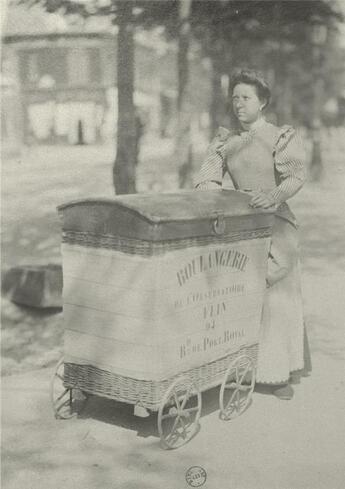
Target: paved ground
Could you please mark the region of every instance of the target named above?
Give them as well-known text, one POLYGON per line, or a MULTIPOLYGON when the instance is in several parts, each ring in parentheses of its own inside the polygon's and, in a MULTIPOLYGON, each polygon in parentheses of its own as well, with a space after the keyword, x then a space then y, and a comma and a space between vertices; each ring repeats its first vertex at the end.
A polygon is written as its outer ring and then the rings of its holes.
MULTIPOLYGON (((5 489, 56 489, 62 486, 66 489, 154 489, 158 488, 179 489, 186 487, 185 472, 192 465, 204 466, 208 476, 205 487, 212 489, 343 489, 345 485, 344 441, 345 437, 345 380, 344 307, 345 261, 344 246, 345 236, 344 203, 345 174, 341 153, 327 152, 324 179, 318 183, 309 183, 301 193, 294 198, 293 205, 301 224, 301 243, 305 315, 313 357, 313 374, 295 387, 295 399, 286 403, 264 394, 254 393, 253 404, 240 418, 230 422, 218 420, 218 388, 204 394, 200 433, 187 445, 176 451, 164 451, 159 448, 155 416, 145 419, 135 418, 128 406, 92 397, 80 418, 67 421, 56 421, 53 417, 48 394, 52 368, 33 369, 38 366, 51 366, 61 347, 61 321, 58 315, 42 316, 4 302, 7 312, 3 318, 3 345, 9 373, 20 372, 2 378, 2 482, 5 489), (36 365, 32 358, 39 358, 40 363, 36 365)), ((109 181, 112 153, 101 153, 96 148, 90 158, 76 159, 76 153, 51 153, 48 147, 43 155, 41 150, 34 150, 32 156, 4 168, 3 177, 6 185, 4 199, 5 210, 3 251, 9 264, 59 259, 59 222, 54 220, 56 204, 84 193, 110 195, 112 190, 109 181)), ((159 190, 161 169, 168 161, 158 158, 147 173, 143 170, 147 187, 159 190)), ((165 185, 174 185, 174 171, 165 171, 165 185)))
POLYGON ((51 369, 46 369, 19 375, 5 377, 2 384, 3 402, 3 487, 7 489, 58 489, 126 489, 180 489, 188 487, 184 479, 186 470, 193 465, 204 466, 208 477, 204 487, 212 489, 224 488, 247 489, 343 489, 345 478, 344 451, 345 428, 344 365, 343 361, 318 352, 314 357, 314 374, 296 386, 294 401, 279 401, 271 396, 254 393, 252 405, 241 417, 227 423, 218 418, 218 388, 203 394, 203 412, 200 432, 190 443, 174 451, 164 451, 159 446, 155 416, 144 419, 133 417, 129 407, 111 401, 94 398, 90 400, 80 418, 66 421, 56 421, 53 417, 48 394, 51 369))

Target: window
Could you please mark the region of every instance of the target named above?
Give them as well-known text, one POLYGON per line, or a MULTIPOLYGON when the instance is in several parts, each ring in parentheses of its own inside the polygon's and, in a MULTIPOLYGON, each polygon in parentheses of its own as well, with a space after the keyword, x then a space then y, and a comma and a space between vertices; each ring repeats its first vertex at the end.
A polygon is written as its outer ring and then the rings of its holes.
POLYGON ((39 79, 38 56, 38 51, 22 51, 19 56, 20 64, 20 79, 23 84, 36 84, 39 79))
POLYGON ((57 85, 63 85, 67 83, 67 66, 66 49, 50 47, 42 48, 28 50, 24 50, 19 53, 20 65, 20 77, 23 84, 27 86, 35 87, 39 86, 40 80, 44 77, 49 77, 57 85))
POLYGON ((83 86, 94 83, 100 84, 102 81, 100 49, 96 48, 85 48, 81 46, 70 49, 68 53, 68 61, 69 83, 74 86, 83 86))
POLYGON ((68 66, 69 80, 69 84, 73 86, 82 86, 88 84, 89 80, 89 72, 88 59, 84 48, 80 47, 77 47, 69 49, 68 54, 68 66))
POLYGON ((87 51, 89 63, 89 79, 91 83, 101 83, 103 78, 102 73, 101 60, 101 56, 100 49, 96 48, 88 48, 87 51))

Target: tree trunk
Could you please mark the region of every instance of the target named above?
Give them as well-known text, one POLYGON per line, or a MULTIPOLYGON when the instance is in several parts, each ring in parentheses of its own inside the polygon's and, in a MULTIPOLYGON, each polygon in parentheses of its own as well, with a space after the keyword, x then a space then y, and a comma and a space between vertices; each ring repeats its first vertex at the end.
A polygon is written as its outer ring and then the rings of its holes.
POLYGON ((191 133, 191 116, 192 112, 188 87, 189 77, 189 73, 188 54, 190 45, 191 31, 190 23, 189 19, 191 6, 191 0, 180 0, 179 5, 179 17, 178 48, 178 57, 177 61, 178 73, 177 121, 177 126, 175 148, 175 156, 177 159, 179 178, 179 186, 183 188, 192 186, 192 156, 191 133))
POLYGON ((225 56, 222 41, 212 36, 211 35, 212 43, 210 54, 212 66, 212 96, 210 110, 210 117, 211 125, 210 123, 211 139, 214 135, 220 125, 229 125, 226 121, 226 101, 223 93, 222 84, 222 75, 224 74, 225 56))
POLYGON ((321 117, 323 93, 324 89, 324 81, 321 67, 322 65, 322 56, 320 47, 314 45, 312 50, 313 64, 313 85, 312 83, 313 100, 312 111, 313 109, 312 122, 312 146, 311 175, 313 180, 320 180, 323 171, 322 152, 321 140, 322 132, 322 122, 321 117))
POLYGON ((292 113, 291 111, 292 105, 290 83, 287 67, 287 54, 284 50, 284 41, 280 39, 278 42, 278 46, 275 61, 275 73, 276 95, 276 112, 278 125, 288 124, 292 124, 292 113))
POLYGON ((135 193, 136 145, 135 114, 135 110, 133 98, 134 88, 134 25, 132 19, 132 7, 131 2, 123 1, 118 3, 118 26, 117 71, 118 107, 117 151, 116 157, 113 170, 113 181, 116 194, 120 194, 135 193))
POLYGON ((285 45, 284 39, 282 36, 282 30, 284 25, 283 6, 281 2, 277 2, 274 7, 274 13, 275 35, 277 42, 277 50, 274 59, 275 71, 276 109, 277 123, 280 125, 291 123, 291 108, 290 91, 287 64, 287 57, 288 55, 284 49, 285 45))
POLYGON ((221 116, 220 113, 222 102, 223 96, 222 98, 221 79, 221 73, 219 63, 217 59, 217 53, 213 52, 212 63, 212 95, 210 111, 211 127, 210 126, 211 133, 211 137, 214 136, 217 129, 220 125, 221 116))

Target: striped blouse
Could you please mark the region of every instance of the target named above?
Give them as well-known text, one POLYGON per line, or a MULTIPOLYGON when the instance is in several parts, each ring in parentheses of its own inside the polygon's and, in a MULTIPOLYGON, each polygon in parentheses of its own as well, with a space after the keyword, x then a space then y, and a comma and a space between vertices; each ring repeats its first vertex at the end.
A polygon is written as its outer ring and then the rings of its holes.
MULTIPOLYGON (((263 120, 261 124, 256 126, 249 131, 245 131, 234 137, 227 135, 224 137, 216 136, 212 141, 208 148, 206 158, 202 165, 198 178, 196 187, 201 190, 221 187, 223 178, 226 172, 229 172, 227 162, 232 155, 251 142, 262 125, 265 125, 275 131, 276 136, 276 142, 272 148, 272 153, 274 164, 277 184, 268 194, 271 200, 279 206, 277 214, 286 214, 282 217, 288 218, 287 213, 288 206, 283 203, 297 193, 304 183, 306 178, 305 151, 299 134, 290 126, 276 127, 263 120)), ((290 216, 289 220, 296 224, 293 214, 288 209, 290 216)), ((233 182, 236 187, 236 182, 233 182)))

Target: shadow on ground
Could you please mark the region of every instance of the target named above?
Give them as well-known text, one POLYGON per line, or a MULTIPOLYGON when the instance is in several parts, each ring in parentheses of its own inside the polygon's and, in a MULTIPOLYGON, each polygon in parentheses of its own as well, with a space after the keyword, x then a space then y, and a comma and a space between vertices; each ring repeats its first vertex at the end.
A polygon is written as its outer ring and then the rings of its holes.
MULTIPOLYGON (((107 424, 116 425, 137 432, 137 435, 143 437, 153 436, 159 438, 157 423, 157 412, 150 412, 150 416, 146 418, 141 418, 134 415, 134 407, 131 405, 100 397, 101 396, 90 396, 86 401, 78 417, 81 419, 94 419, 107 424)), ((202 405, 201 418, 209 415, 219 410, 219 387, 215 387, 202 393, 202 405)))

